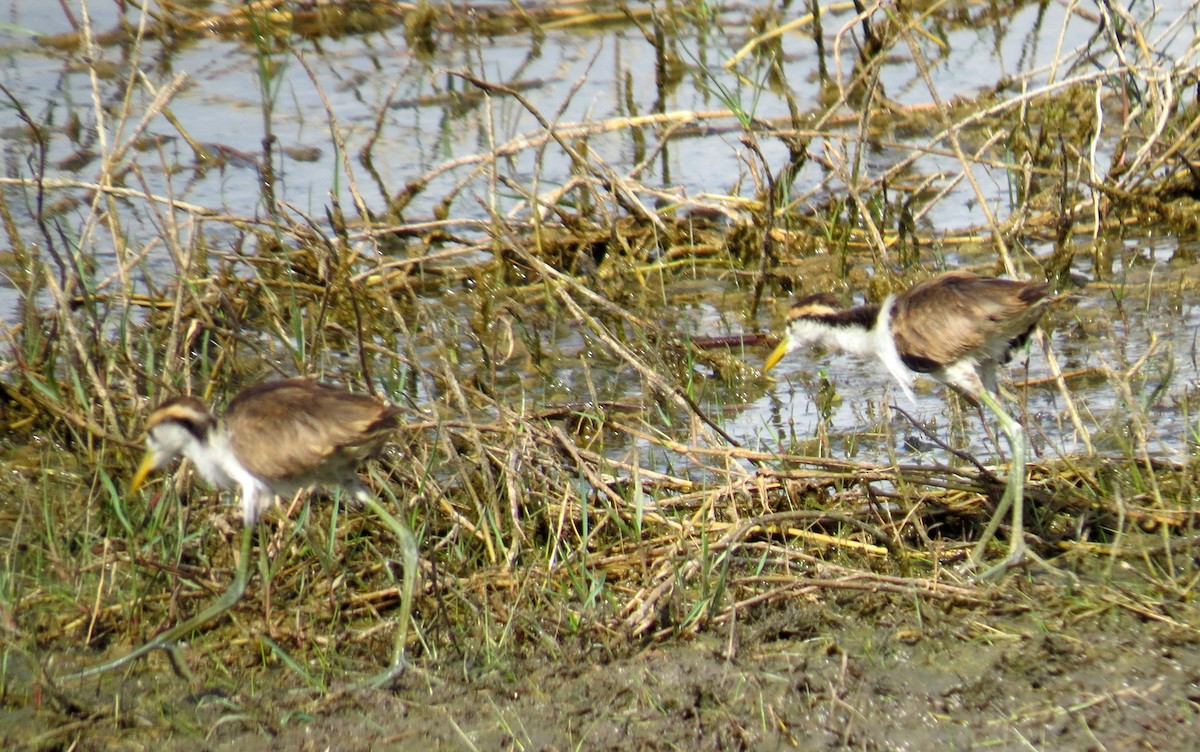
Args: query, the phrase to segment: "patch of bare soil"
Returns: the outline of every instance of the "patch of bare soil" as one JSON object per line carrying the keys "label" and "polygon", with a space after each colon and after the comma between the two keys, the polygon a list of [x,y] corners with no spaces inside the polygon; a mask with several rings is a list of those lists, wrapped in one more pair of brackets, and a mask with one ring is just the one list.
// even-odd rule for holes
{"label": "patch of bare soil", "polygon": [[[739,624],[691,641],[645,646],[597,646],[550,658],[525,659],[483,669],[464,661],[410,672],[394,690],[315,692],[277,689],[262,675],[234,693],[206,692],[176,695],[172,705],[159,711],[165,727],[148,728],[133,685],[121,688],[131,709],[124,728],[78,740],[77,748],[148,748],[178,750],[387,750],[391,749],[568,750],[860,749],[865,750],[987,749],[992,750],[1195,750],[1200,681],[1199,613],[1191,602],[1165,602],[1156,614],[1126,604],[1111,585],[1086,590],[1031,580],[999,590],[991,609],[961,609],[872,595],[806,602],[742,614]],[[31,717],[15,725],[28,731]]]}

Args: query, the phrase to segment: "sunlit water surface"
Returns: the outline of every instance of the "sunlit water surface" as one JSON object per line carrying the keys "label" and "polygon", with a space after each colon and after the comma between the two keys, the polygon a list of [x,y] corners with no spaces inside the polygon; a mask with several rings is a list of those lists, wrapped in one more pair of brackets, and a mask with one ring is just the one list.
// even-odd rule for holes
{"label": "sunlit water surface", "polygon": [[[637,82],[630,100],[638,113],[652,112],[654,51],[632,25],[614,25],[599,31],[549,30],[538,44],[521,34],[495,36],[476,46],[445,39],[431,58],[419,60],[408,50],[401,28],[316,42],[294,40],[293,53],[265,54],[246,41],[209,36],[172,48],[150,39],[137,51],[110,46],[94,49],[117,73],[136,65],[147,78],[129,97],[135,114],[178,74],[187,77],[170,110],[196,141],[221,147],[234,158],[208,170],[176,170],[194,159],[190,148],[163,116],[149,120],[130,185],[186,202],[246,217],[259,212],[260,178],[253,161],[262,154],[268,101],[272,133],[282,150],[277,195],[309,216],[323,218],[332,196],[350,207],[352,184],[376,211],[401,187],[449,161],[488,153],[499,142],[543,133],[532,115],[510,98],[496,97],[486,106],[458,108],[446,95],[473,89],[449,71],[466,70],[491,81],[517,84],[536,107],[560,124],[630,115],[623,88],[627,73]],[[1196,421],[1182,409],[1195,383],[1196,301],[1171,280],[1196,277],[1191,243],[1147,231],[1144,238],[1127,241],[1108,269],[1090,269],[1090,253],[1081,253],[1077,271],[1084,279],[1112,279],[1112,287],[1083,290],[1077,303],[1057,308],[1050,317],[1048,344],[1063,372],[1129,368],[1156,337],[1156,353],[1138,370],[1138,395],[1164,389],[1149,411],[1152,449],[1167,455],[1188,454]],[[749,443],[774,448],[823,433],[833,437],[826,451],[869,458],[916,455],[929,449],[909,425],[885,407],[896,403],[944,438],[953,419],[963,426],[955,435],[972,451],[992,456],[974,413],[951,410],[941,386],[920,387],[916,404],[908,404],[876,363],[832,354],[795,353],[776,372],[777,381],[714,390],[713,403],[730,433]],[[117,130],[127,84],[121,73],[94,81],[80,53],[39,46],[22,28],[44,35],[64,34],[73,28],[58,5],[38,0],[15,0],[0,21],[0,74],[8,91],[37,120],[64,128],[73,118],[94,131],[99,123],[108,149],[130,138],[136,114]],[[1056,63],[1094,38],[1097,23],[1084,14],[1068,17],[1064,3],[1030,4],[1003,22],[945,31],[945,53],[926,70],[939,97],[971,96],[1009,77],[1027,76],[1030,89],[1062,78]],[[748,38],[748,6],[714,6],[717,23],[680,24],[679,53],[694,70],[670,91],[665,111],[713,111],[727,108],[713,81],[760,118],[786,117],[788,109],[780,93],[753,86],[756,63],[742,63],[743,80],[720,68]],[[735,128],[702,127],[693,136],[673,141],[642,178],[688,195],[752,192],[746,151]],[[730,334],[778,327],[788,301],[768,301],[754,321],[739,312],[749,293],[729,282],[702,301],[671,312],[687,334]],[[1079,452],[1088,443],[1070,421],[1066,401],[1052,384],[1020,391],[1022,410],[1039,454]],[[1068,382],[1089,439],[1102,448],[1120,450],[1128,407],[1104,377]],[[84,150],[59,134],[50,140],[48,175],[90,181],[99,174],[102,145],[93,131]],[[811,36],[793,32],[782,39],[788,81],[800,106],[815,105],[819,92]],[[985,223],[976,195],[963,181],[922,220],[930,231],[956,230]],[[1160,3],[1152,29],[1158,48],[1182,55],[1196,35],[1196,12],[1190,4]],[[504,168],[517,181],[538,181],[543,189],[570,177],[570,164],[557,149],[520,151]],[[883,90],[897,103],[930,103],[930,88],[911,60],[899,55],[884,69]],[[483,218],[494,204],[502,213],[516,199],[509,193],[491,194],[485,180],[475,179],[449,208],[452,218]],[[405,217],[424,218],[476,163],[438,173]],[[589,149],[620,173],[634,160],[626,133],[591,137]],[[134,202],[125,202],[122,223],[130,245],[138,248],[164,230]],[[4,138],[5,175],[28,178],[36,165],[27,138]],[[979,169],[977,177],[999,221],[1011,210],[1007,174]],[[1043,380],[1053,375],[1039,342],[1011,368],[1019,380]],[[909,154],[900,136],[867,156],[866,170],[877,174]],[[1162,278],[1163,295],[1127,300],[1120,292],[1125,279]],[[639,381],[614,373],[600,376],[610,398],[640,397]],[[103,32],[117,25],[117,4],[92,3],[87,6],[92,27]],[[561,352],[577,356],[586,344],[576,331],[543,332]],[[208,232],[214,249],[233,242],[231,225],[185,226],[181,233]],[[539,390],[547,399],[572,393],[574,378],[567,372]],[[830,12],[823,21],[827,43],[853,18],[847,12]],[[0,134],[16,135],[22,126],[14,107],[0,108]],[[956,171],[952,157],[923,157],[919,172]],[[794,184],[799,195],[820,180],[819,167],[811,162]],[[778,140],[762,140],[767,162],[782,164],[787,154]],[[824,377],[838,395],[823,416],[816,395]],[[96,246],[102,266],[115,260],[100,228]],[[16,311],[15,291],[0,288],[0,310]],[[843,75],[849,75],[855,52],[839,50]],[[371,172],[357,157],[372,139]],[[88,207],[81,205],[61,219],[82,222]],[[268,57],[274,73],[266,85],[258,71]],[[346,154],[334,148],[333,128],[346,140]],[[148,267],[171,273],[166,257]],[[703,65],[710,78],[693,75]]]}

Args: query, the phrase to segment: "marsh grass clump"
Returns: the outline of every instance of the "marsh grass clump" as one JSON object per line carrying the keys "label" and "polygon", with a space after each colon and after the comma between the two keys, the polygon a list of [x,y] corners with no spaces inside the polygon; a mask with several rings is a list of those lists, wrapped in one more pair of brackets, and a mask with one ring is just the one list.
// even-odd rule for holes
{"label": "marsh grass clump", "polygon": [[[170,707],[194,689],[179,682],[172,661],[183,660],[201,691],[276,733],[283,718],[326,711],[348,679],[376,671],[390,648],[400,596],[397,546],[387,528],[334,494],[285,499],[258,530],[248,597],[173,653],[149,656],[123,674],[66,686],[60,677],[128,650],[204,607],[233,575],[240,522],[230,503],[182,467],[127,495],[148,409],[184,393],[220,408],[244,386],[283,376],[308,375],[385,397],[405,410],[394,444],[363,476],[420,540],[420,574],[407,651],[415,672],[397,690],[521,674],[524,661],[617,662],[647,648],[719,639],[732,659],[741,635],[805,636],[797,650],[812,648],[830,624],[889,614],[917,641],[924,618],[1038,609],[1046,580],[1018,574],[1001,587],[982,587],[956,569],[1001,496],[1006,466],[966,406],[906,423],[878,396],[824,370],[772,387],[754,369],[788,296],[822,289],[877,300],[944,267],[1048,277],[1085,302],[1055,312],[1032,358],[1046,369],[1013,385],[1037,455],[1029,461],[1030,545],[1100,601],[1166,619],[1157,597],[1186,601],[1195,514],[1195,465],[1154,422],[1180,395],[1176,354],[1152,336],[1151,302],[1190,291],[1191,268],[1166,283],[1124,239],[1138,226],[1180,232],[1190,229],[1194,61],[1166,68],[1154,45],[1098,32],[1049,79],[1035,73],[994,82],[976,97],[938,90],[934,74],[959,28],[984,22],[962,9],[877,9],[850,23],[834,10],[795,20],[755,10],[741,51],[727,55],[717,7],[689,7],[684,25],[653,8],[598,9],[574,4],[476,8],[358,4],[193,10],[167,3],[150,23],[122,24],[119,76],[88,77],[97,109],[72,121],[0,87],[16,125],[4,132],[17,151],[0,182],[1,267],[14,296],[0,355],[0,457],[0,695],[8,705],[86,721],[39,730],[41,747],[72,746],[98,727],[143,738],[200,733]],[[181,119],[185,78],[162,72],[150,90],[138,60],[158,33],[191,41],[243,38],[261,102],[262,137],[250,150],[191,135],[203,122]],[[534,65],[549,32],[589,40],[616,29],[650,48],[659,76],[648,106],[614,45],[616,114],[596,114],[581,92],[597,60],[545,76]],[[368,111],[316,73],[322,41],[355,34],[413,62],[407,74],[437,83],[434,93],[385,91]],[[303,82],[321,105],[303,114],[335,161],[330,192],[298,205],[287,133],[281,110]],[[663,175],[693,140],[736,155],[737,173],[699,192]],[[400,172],[386,160],[393,117],[419,107],[429,141]],[[793,27],[821,57],[820,93],[806,102],[788,60]],[[192,200],[183,185],[220,175],[219,190],[249,177],[257,192],[240,207]],[[529,59],[499,73],[480,60],[492,33],[528,42]],[[117,44],[82,24],[46,42],[66,51]],[[902,60],[929,101],[918,105],[881,73]],[[671,105],[687,85],[710,110]],[[348,91],[361,73],[334,66]],[[1198,434],[1192,409],[1180,434]],[[1139,580],[1115,595],[1114,577]]]}

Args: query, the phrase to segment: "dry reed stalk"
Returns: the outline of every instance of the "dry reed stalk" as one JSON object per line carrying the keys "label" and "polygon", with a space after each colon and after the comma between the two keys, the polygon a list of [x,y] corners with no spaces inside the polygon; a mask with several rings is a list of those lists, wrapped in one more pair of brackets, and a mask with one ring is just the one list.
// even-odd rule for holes
{"label": "dry reed stalk", "polygon": [[[152,117],[162,116],[203,155],[169,107],[183,79],[159,85],[133,77],[115,109],[93,88],[98,128],[107,134],[98,175],[88,182],[45,175],[0,180],[37,195],[82,193],[87,203],[79,247],[101,246],[100,227],[121,238],[117,198],[143,206],[164,235],[136,249],[121,246],[118,270],[85,288],[69,265],[42,258],[50,303],[41,314],[62,328],[44,363],[9,358],[0,368],[31,391],[12,395],[21,410],[54,416],[105,448],[104,469],[119,480],[136,431],[136,412],[150,396],[189,390],[216,397],[275,370],[321,372],[374,387],[401,372],[418,382],[422,411],[402,433],[409,451],[385,465],[387,484],[425,528],[423,607],[433,622],[444,599],[472,612],[449,632],[544,601],[594,620],[597,635],[642,634],[657,640],[736,620],[751,607],[842,590],[975,605],[989,603],[995,594],[956,583],[935,559],[986,515],[995,480],[988,469],[860,461],[741,448],[687,391],[664,353],[690,352],[685,337],[655,319],[656,308],[608,294],[647,289],[646,276],[787,276],[805,260],[789,254],[758,270],[732,259],[719,235],[696,241],[670,223],[670,212],[711,211],[741,226],[759,222],[766,239],[793,250],[830,220],[805,204],[814,196],[844,196],[862,222],[844,242],[847,261],[884,274],[903,233],[872,210],[888,187],[927,157],[954,156],[956,169],[922,175],[912,192],[919,221],[980,168],[1016,175],[1023,186],[1072,168],[1085,177],[1066,213],[1094,215],[1074,226],[1096,234],[1131,220],[1105,211],[1178,157],[1191,159],[1197,117],[1166,126],[1195,61],[1182,59],[1167,78],[1140,30],[1116,63],[1079,71],[1092,57],[1075,52],[1041,85],[1030,72],[992,102],[950,101],[934,90],[923,54],[925,16],[912,16],[890,32],[914,57],[934,102],[900,108],[875,89],[876,66],[866,60],[802,129],[772,131],[774,123],[738,122],[756,138],[822,138],[826,152],[812,157],[825,172],[800,196],[784,203],[766,195],[779,181],[766,159],[750,163],[759,196],[686,195],[677,187],[652,185],[646,168],[689,126],[735,120],[734,110],[678,111],[566,124],[541,113],[517,86],[492,84],[467,71],[457,75],[493,97],[511,97],[539,121],[541,129],[504,139],[491,132],[485,151],[448,159],[391,194],[408,199],[453,170],[466,172],[441,199],[448,216],[407,220],[375,218],[349,159],[339,165],[358,219],[351,225],[333,200],[324,219],[276,201],[271,218],[237,216],[118,183]],[[1132,466],[1150,477],[1141,493],[1110,492],[1108,459],[1031,463],[1031,497],[1042,503],[1046,534],[1090,515],[1115,522],[1112,542],[1050,542],[1079,556],[1100,552],[1120,559],[1170,558],[1191,545],[1197,512],[1172,498],[1159,474],[1183,485],[1190,466],[1156,459],[1136,373],[1154,355],[1152,347],[1139,360],[1104,372],[1133,416]],[[222,567],[180,559],[183,545],[155,549],[131,534],[128,550],[104,525],[88,527],[75,562],[50,540],[56,566],[71,569],[87,608],[61,612],[52,639],[103,638],[134,619],[156,620],[224,580]],[[542,404],[521,386],[496,389],[517,349],[511,319],[483,300],[448,314],[416,294],[493,281],[507,265],[520,266],[520,283],[497,285],[497,294],[522,315],[560,314],[594,348],[646,385],[647,398]],[[388,583],[388,559],[356,519],[329,533],[326,549],[340,556],[338,576],[307,581],[314,543],[276,540],[269,625],[288,589],[318,597],[296,607],[309,620],[329,603],[353,617],[392,607],[399,591]],[[1033,164],[1001,155],[1000,125],[1029,125],[1024,111],[1067,97],[1087,89],[1097,124],[1087,148]],[[1002,264],[1017,263],[1014,236],[1052,230],[1058,215],[1021,205],[1007,220],[992,212],[975,184],[986,218],[975,231],[909,234],[919,244],[965,245],[989,237]],[[1121,172],[1093,170],[1111,82],[1134,77],[1146,99],[1119,126],[1147,137]],[[546,234],[578,222],[599,228],[627,258],[597,274],[571,274],[556,266]],[[571,141],[660,127],[657,145],[622,174]],[[167,576],[197,584],[199,592],[141,592],[129,603],[110,601],[114,576]],[[199,237],[206,223],[229,227],[258,252],[209,253]],[[572,158],[576,171],[558,187],[540,190],[542,155],[555,146]],[[40,368],[57,358],[69,360],[81,386],[55,400]],[[382,627],[338,624],[322,640],[370,646]],[[163,327],[130,327],[110,349],[105,325],[143,308]],[[533,153],[540,173],[531,181],[499,174],[504,157]],[[872,175],[863,154],[877,146],[908,146],[910,154]],[[937,130],[917,139],[877,140],[877,133],[896,124],[913,127],[935,117]],[[352,147],[333,104],[319,91],[331,137],[342,154]],[[1071,419],[1091,451],[1081,406],[1051,365]],[[594,611],[572,592],[581,571],[603,582]],[[448,214],[482,180],[483,217]],[[933,576],[909,578],[871,570],[927,563]],[[411,257],[387,256],[390,234],[414,239]],[[138,115],[128,100],[139,85],[151,94],[150,110]],[[502,215],[494,194],[503,184],[522,197]],[[638,256],[634,246],[646,237],[667,247],[653,259]],[[586,213],[567,202],[585,192],[605,204]],[[13,354],[29,332],[23,325],[4,328]],[[169,270],[147,270],[145,261],[165,249]],[[43,213],[40,230],[55,249],[62,245]],[[843,112],[858,95],[864,112],[856,124]],[[1161,534],[1157,547],[1130,538],[1145,529]],[[39,594],[20,604],[34,609],[57,601]],[[283,632],[299,641],[314,630],[290,625]],[[319,90],[319,78],[302,55],[297,57]],[[286,350],[298,329],[308,345]],[[573,433],[578,412],[594,425]],[[838,55],[849,39],[849,26],[837,35]],[[509,330],[488,341],[488,324]],[[93,488],[88,501],[114,502]],[[1155,611],[1136,601],[1120,607]]]}

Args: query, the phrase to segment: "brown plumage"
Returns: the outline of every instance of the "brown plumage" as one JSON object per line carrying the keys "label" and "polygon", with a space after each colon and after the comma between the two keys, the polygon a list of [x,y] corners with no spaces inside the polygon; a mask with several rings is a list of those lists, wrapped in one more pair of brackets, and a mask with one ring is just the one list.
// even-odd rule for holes
{"label": "brown plumage", "polygon": [[[303,379],[291,379],[261,384],[244,389],[230,403],[224,417],[232,451],[250,472],[270,482],[303,485],[338,481],[355,475],[357,467],[365,460],[377,455],[400,422],[398,408],[368,395],[352,393],[333,386]],[[242,427],[272,426],[268,442],[260,432]]]}
{"label": "brown plumage", "polygon": [[404,572],[392,664],[368,683],[374,686],[390,683],[403,672],[405,640],[413,596],[418,556],[416,540],[402,521],[383,508],[359,478],[356,469],[366,459],[378,453],[400,422],[400,409],[382,400],[306,379],[288,379],[251,386],[235,396],[222,416],[214,417],[198,399],[180,396],[162,403],[147,419],[146,455],[131,481],[130,494],[137,492],[151,472],[183,454],[191,460],[199,474],[218,488],[240,487],[245,526],[233,584],[220,598],[196,615],[167,630],[123,656],[92,667],[66,678],[79,678],[124,666],[153,649],[166,648],[230,608],[241,599],[247,583],[254,524],[265,506],[277,495],[289,495],[312,485],[342,486],[378,515],[398,537]]}
{"label": "brown plumage", "polygon": [[974,398],[982,388],[994,393],[998,390],[998,368],[1009,361],[1012,351],[1027,341],[1050,300],[1048,284],[983,277],[964,271],[953,271],[934,276],[881,303],[843,309],[832,294],[822,293],[799,299],[788,313],[788,331],[763,368],[768,371],[790,352],[801,346],[819,344],[856,354],[877,356],[909,396],[914,373],[926,374]]}
{"label": "brown plumage", "polygon": [[[980,385],[995,393],[998,388],[996,369],[1010,360],[1012,351],[1026,343],[1048,304],[1049,284],[981,277],[969,272],[953,271],[923,281],[895,298],[891,314],[891,326],[898,353],[904,365],[912,371],[929,374],[976,397]],[[967,372],[951,375],[946,369],[965,359],[975,360],[981,384],[974,383]]]}
{"label": "brown plumage", "polygon": [[1011,505],[1013,519],[1009,554],[1005,561],[984,573],[985,577],[1020,562],[1028,554],[1023,540],[1023,496],[1026,444],[1023,428],[999,404],[998,368],[1009,361],[1012,351],[1026,343],[1051,300],[1049,284],[982,277],[966,271],[953,271],[934,276],[879,304],[842,309],[836,298],[826,293],[808,296],[794,303],[788,315],[788,328],[778,347],[768,357],[763,370],[770,370],[787,354],[800,346],[820,344],[850,353],[877,357],[912,400],[911,383],[916,373],[926,374],[985,404],[996,416],[1012,450],[1012,464],[1005,493],[989,525],[971,553],[971,566],[978,565],[1004,514]]}
{"label": "brown plumage", "polygon": [[369,395],[352,393],[334,386],[300,378],[267,382],[246,388],[236,395],[221,418],[214,418],[200,401],[190,397],[177,397],[160,405],[147,420],[147,454],[133,480],[131,490],[136,492],[150,472],[182,453],[190,459],[204,478],[219,488],[241,487],[244,522],[253,524],[274,495],[286,496],[311,485],[344,486],[357,493],[363,489],[356,470],[363,461],[377,454],[400,423],[398,408]]}

